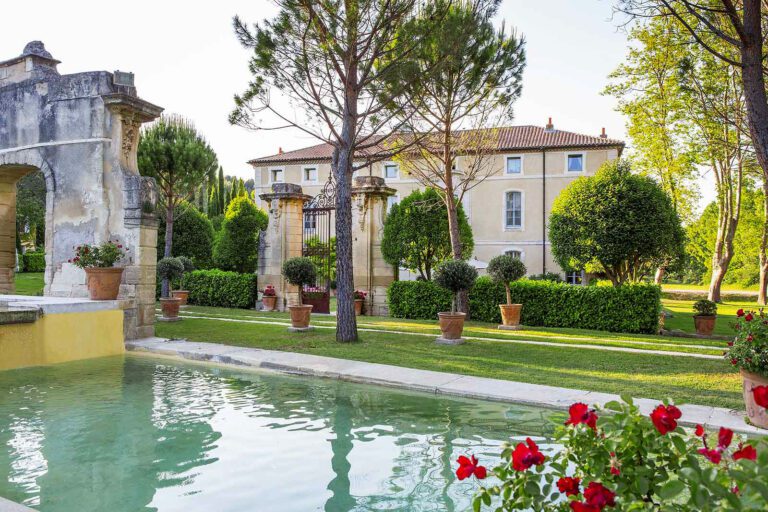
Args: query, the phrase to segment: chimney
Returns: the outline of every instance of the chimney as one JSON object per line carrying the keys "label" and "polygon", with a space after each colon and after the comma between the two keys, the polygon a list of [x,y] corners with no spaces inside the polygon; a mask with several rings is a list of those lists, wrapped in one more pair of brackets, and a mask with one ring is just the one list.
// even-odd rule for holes
{"label": "chimney", "polygon": [[548,131],[554,131],[554,126],[552,122],[552,117],[549,117],[547,125],[545,126],[545,130]]}
{"label": "chimney", "polygon": [[279,147],[278,150],[278,154],[283,154],[283,150],[282,147]]}
{"label": "chimney", "polygon": [[604,126],[602,129],[601,135],[600,133],[600,138],[607,138],[607,136],[606,131]]}

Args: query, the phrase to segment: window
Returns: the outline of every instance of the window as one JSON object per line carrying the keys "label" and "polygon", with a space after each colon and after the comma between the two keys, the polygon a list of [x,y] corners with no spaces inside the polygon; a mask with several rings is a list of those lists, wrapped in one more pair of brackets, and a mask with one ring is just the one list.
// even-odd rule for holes
{"label": "window", "polygon": [[399,170],[398,165],[394,164],[384,164],[384,177],[388,179],[397,179],[399,175]]}
{"label": "window", "polygon": [[505,228],[522,228],[522,193],[518,191],[510,191],[506,192],[505,209]]}
{"label": "window", "polygon": [[522,171],[522,157],[518,156],[514,156],[512,157],[507,157],[506,162],[506,174],[520,174]]}
{"label": "window", "polygon": [[399,203],[399,195],[393,195],[387,197],[387,213],[389,213],[394,205]]}
{"label": "window", "polygon": [[280,183],[284,181],[283,176],[284,176],[283,171],[283,169],[272,169],[270,174],[271,182],[274,183]]}
{"label": "window", "polygon": [[573,285],[582,285],[582,271],[570,271],[566,273],[566,283]]}
{"label": "window", "polygon": [[317,168],[311,167],[307,167],[303,169],[303,182],[317,182],[317,178],[318,176],[317,172]]}
{"label": "window", "polygon": [[584,154],[567,154],[567,172],[582,172],[584,169]]}
{"label": "window", "polygon": [[505,254],[517,259],[522,259],[522,252],[518,250],[509,250],[505,252]]}
{"label": "window", "polygon": [[317,228],[317,216],[314,214],[310,214],[304,213],[304,231],[315,231]]}

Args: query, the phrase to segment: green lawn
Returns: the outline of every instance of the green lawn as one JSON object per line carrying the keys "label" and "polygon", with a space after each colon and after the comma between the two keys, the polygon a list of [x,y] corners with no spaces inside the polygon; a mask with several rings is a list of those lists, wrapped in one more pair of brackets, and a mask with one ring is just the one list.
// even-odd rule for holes
{"label": "green lawn", "polygon": [[[471,340],[461,346],[441,346],[434,343],[431,335],[438,333],[434,322],[371,317],[360,317],[360,327],[374,332],[362,331],[360,343],[344,344],[335,342],[333,329],[318,329],[311,333],[293,334],[286,332],[287,318],[286,314],[215,308],[187,307],[183,313],[209,317],[196,319],[188,318],[176,323],[159,323],[156,330],[159,336],[313,354],[356,360],[573,388],[614,393],[628,393],[634,396],[659,399],[670,397],[676,401],[742,409],[741,378],[724,360],[610,351],[598,347],[610,346],[695,352],[706,354],[719,354],[726,343],[719,341],[616,334],[564,329],[532,329],[511,333],[498,331],[488,324],[469,322],[465,334],[499,339],[486,341]],[[334,327],[334,317],[314,314],[312,322],[319,326]],[[555,343],[553,346],[504,343],[503,340],[523,339]],[[245,322],[249,321],[281,322],[278,326]],[[596,346],[592,349],[571,346],[575,343]],[[384,332],[392,330],[407,331],[407,334]]]}
{"label": "green lawn", "polygon": [[[666,283],[662,284],[662,291],[671,290],[682,290],[708,292],[709,285],[687,284]],[[721,286],[722,291],[751,292],[757,292],[760,287],[757,285],[750,286],[734,285],[726,285]]]}
{"label": "green lawn", "polygon": [[[736,311],[739,309],[756,309],[759,307],[754,300],[749,300],[746,298],[738,300],[731,297],[722,303],[718,304],[717,319],[716,327],[714,333],[718,335],[734,335],[733,325],[736,319]],[[692,307],[695,300],[679,300],[663,299],[663,305],[666,311],[670,311],[674,316],[665,320],[665,326],[669,329],[679,329],[689,332],[695,332]]]}
{"label": "green lawn", "polygon": [[15,274],[15,293],[19,295],[42,295],[44,284],[44,275],[41,271],[40,273],[19,273]]}

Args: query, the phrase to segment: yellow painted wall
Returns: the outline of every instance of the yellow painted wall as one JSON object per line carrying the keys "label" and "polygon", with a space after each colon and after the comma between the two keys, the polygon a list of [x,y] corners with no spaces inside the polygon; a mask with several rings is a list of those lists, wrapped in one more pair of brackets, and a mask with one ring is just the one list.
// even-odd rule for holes
{"label": "yellow painted wall", "polygon": [[20,324],[0,325],[0,370],[52,364],[124,353],[123,310],[99,311],[55,314],[44,315],[34,323]]}

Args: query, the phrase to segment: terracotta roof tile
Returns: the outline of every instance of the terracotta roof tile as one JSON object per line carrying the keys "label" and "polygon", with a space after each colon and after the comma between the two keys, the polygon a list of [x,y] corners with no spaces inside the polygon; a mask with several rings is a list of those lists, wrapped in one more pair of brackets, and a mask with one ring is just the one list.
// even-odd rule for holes
{"label": "terracotta roof tile", "polygon": [[[542,127],[530,125],[499,127],[497,148],[499,152],[520,150],[555,149],[598,148],[600,147],[623,149],[625,143],[620,140],[587,135],[561,130],[547,130]],[[333,149],[330,144],[325,143],[300,149],[254,159],[248,162],[253,165],[298,162],[315,162],[330,161]]]}

